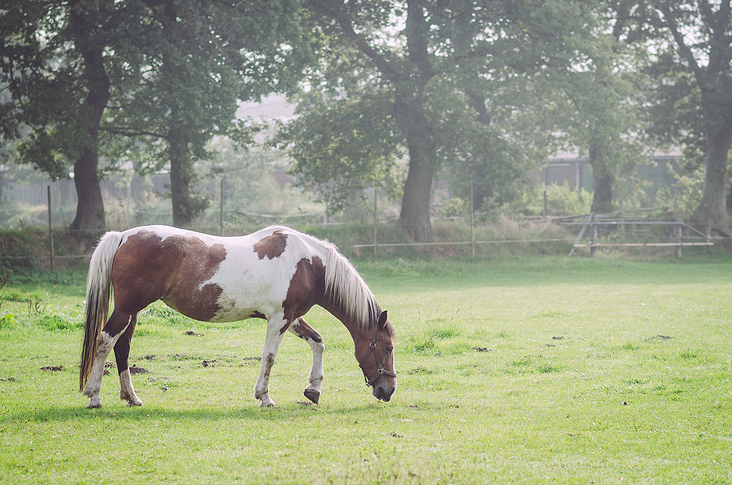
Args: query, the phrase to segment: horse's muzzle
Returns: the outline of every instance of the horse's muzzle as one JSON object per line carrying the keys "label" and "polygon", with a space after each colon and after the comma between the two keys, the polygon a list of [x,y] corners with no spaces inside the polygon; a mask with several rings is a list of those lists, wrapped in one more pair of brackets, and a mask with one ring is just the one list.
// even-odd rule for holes
{"label": "horse's muzzle", "polygon": [[396,386],[388,386],[384,384],[377,384],[373,389],[373,396],[382,401],[386,402],[390,401],[390,400],[396,389]]}

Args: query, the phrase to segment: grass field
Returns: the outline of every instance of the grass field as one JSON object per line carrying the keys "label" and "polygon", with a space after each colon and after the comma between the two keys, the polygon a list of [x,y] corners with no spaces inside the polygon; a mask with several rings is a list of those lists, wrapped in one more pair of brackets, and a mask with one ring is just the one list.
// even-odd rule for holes
{"label": "grass field", "polygon": [[278,408],[261,410],[252,396],[264,337],[264,322],[255,320],[229,325],[192,322],[157,303],[142,315],[132,345],[131,362],[149,372],[132,377],[144,407],[126,409],[118,399],[119,386],[115,371],[103,381],[101,410],[84,410],[87,400],[77,390],[85,275],[76,273],[11,278],[3,290],[0,314],[0,483],[661,483],[732,483],[732,254],[688,255],[680,260],[624,261],[613,258],[540,257],[512,260],[355,262],[397,330],[398,390],[390,403],[377,402],[364,385],[346,328],[319,308],[311,310],[308,321],[325,336],[325,378],[320,405],[308,405],[302,395],[311,359],[308,346],[289,335],[284,340],[269,388]]}

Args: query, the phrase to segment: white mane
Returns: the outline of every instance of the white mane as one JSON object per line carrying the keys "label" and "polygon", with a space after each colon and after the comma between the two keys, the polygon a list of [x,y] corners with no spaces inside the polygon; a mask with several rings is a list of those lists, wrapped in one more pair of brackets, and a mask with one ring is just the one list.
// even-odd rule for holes
{"label": "white mane", "polygon": [[368,286],[353,266],[344,256],[340,254],[335,246],[329,243],[325,243],[328,253],[325,275],[325,294],[341,309],[345,312],[346,316],[352,319],[364,328],[368,328],[376,322],[379,310],[376,300]]}

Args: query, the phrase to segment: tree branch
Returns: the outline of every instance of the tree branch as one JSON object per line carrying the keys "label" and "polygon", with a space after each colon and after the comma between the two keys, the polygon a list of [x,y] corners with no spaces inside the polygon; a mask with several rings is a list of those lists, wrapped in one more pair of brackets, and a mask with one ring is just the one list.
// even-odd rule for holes
{"label": "tree branch", "polygon": [[427,79],[431,78],[434,74],[429,61],[428,47],[429,27],[424,16],[421,4],[418,0],[407,0],[407,17],[406,30],[408,54],[409,60],[416,65],[421,72],[423,77]]}
{"label": "tree branch", "polygon": [[675,15],[671,11],[667,4],[663,4],[659,8],[663,14],[666,25],[669,28],[683,58],[688,62],[700,85],[706,84],[705,72],[698,64],[690,47],[685,42],[683,37],[678,28]]}
{"label": "tree branch", "polygon": [[164,135],[153,132],[134,130],[130,128],[121,128],[104,126],[100,126],[100,131],[114,135],[118,135],[130,137],[144,136],[148,136],[161,139],[166,137]]}
{"label": "tree branch", "polygon": [[730,36],[725,35],[730,22],[730,0],[726,0],[722,2],[716,14],[714,12],[708,0],[699,0],[699,6],[705,19],[705,23],[709,26],[710,34],[710,46],[708,72],[712,73],[716,73],[723,70],[723,66],[729,62],[732,52],[730,45]]}
{"label": "tree branch", "polygon": [[371,59],[377,69],[391,81],[395,81],[399,74],[398,70],[394,68],[384,54],[380,52],[372,46],[361,36],[354,29],[353,24],[348,14],[343,8],[343,3],[337,2],[338,4],[332,8],[319,8],[315,7],[316,10],[324,13],[337,22],[343,32],[357,47],[361,52]]}

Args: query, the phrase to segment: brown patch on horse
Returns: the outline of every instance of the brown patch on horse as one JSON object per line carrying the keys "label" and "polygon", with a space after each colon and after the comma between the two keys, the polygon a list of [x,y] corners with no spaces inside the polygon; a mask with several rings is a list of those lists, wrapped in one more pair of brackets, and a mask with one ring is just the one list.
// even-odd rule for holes
{"label": "brown patch on horse", "polygon": [[312,340],[319,343],[322,343],[322,336],[309,325],[304,319],[305,318],[299,317],[298,324],[293,327],[294,332],[296,333],[298,337],[304,340]]}
{"label": "brown patch on horse", "polygon": [[256,252],[260,260],[265,258],[274,259],[280,257],[285,250],[287,242],[287,235],[280,231],[277,231],[272,234],[262,239],[253,246],[254,252]]}
{"label": "brown patch on horse", "polygon": [[221,263],[226,257],[226,249],[222,244],[208,245],[197,237],[176,235],[163,239],[152,231],[141,231],[129,237],[127,241],[121,245],[115,257],[113,268],[113,285],[115,289],[115,309],[121,308],[133,314],[160,298],[172,308],[195,320],[210,321],[220,309],[217,301],[223,290],[220,286],[212,283],[203,284],[216,273]]}
{"label": "brown patch on horse", "polygon": [[321,300],[324,294],[325,288],[325,268],[321,259],[316,256],[312,258],[312,262],[306,258],[301,259],[297,264],[297,268],[290,282],[286,298],[283,304],[285,319],[290,322],[304,315],[310,308]]}

